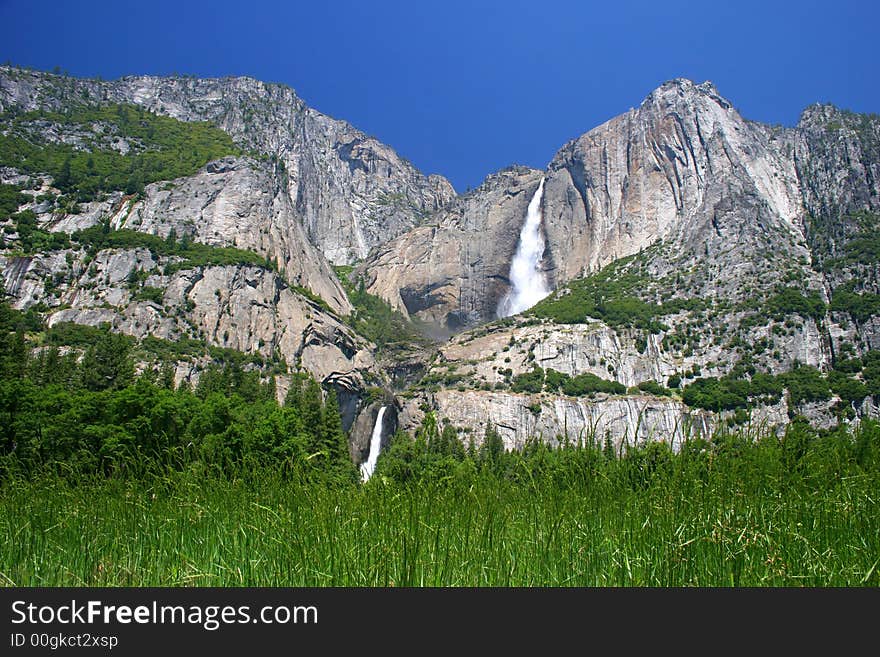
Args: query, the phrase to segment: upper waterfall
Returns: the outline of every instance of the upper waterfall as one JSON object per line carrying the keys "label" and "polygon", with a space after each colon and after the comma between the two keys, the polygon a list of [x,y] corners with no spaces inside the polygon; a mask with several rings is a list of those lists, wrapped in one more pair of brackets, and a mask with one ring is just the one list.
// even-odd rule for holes
{"label": "upper waterfall", "polygon": [[539,185],[528,206],[526,220],[521,230],[517,249],[511,264],[509,276],[511,283],[511,289],[502,299],[498,307],[497,313],[500,318],[517,314],[535,305],[550,293],[541,265],[545,244],[541,230],[542,212],[541,207],[545,178],[542,177]]}

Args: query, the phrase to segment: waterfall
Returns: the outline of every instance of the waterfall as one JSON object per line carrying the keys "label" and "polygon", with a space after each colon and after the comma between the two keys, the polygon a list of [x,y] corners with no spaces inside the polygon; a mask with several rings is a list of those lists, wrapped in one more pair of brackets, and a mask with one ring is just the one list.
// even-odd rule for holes
{"label": "waterfall", "polygon": [[382,424],[386,406],[382,406],[379,410],[373,430],[371,438],[368,456],[367,460],[361,464],[360,468],[363,481],[367,481],[372,475],[374,471],[381,447],[382,432],[383,424]]}
{"label": "waterfall", "polygon": [[545,245],[540,226],[542,219],[541,204],[545,179],[543,177],[528,206],[526,219],[520,233],[518,247],[511,264],[509,276],[511,288],[499,304],[497,313],[500,318],[517,314],[533,306],[548,295],[550,291],[540,267]]}

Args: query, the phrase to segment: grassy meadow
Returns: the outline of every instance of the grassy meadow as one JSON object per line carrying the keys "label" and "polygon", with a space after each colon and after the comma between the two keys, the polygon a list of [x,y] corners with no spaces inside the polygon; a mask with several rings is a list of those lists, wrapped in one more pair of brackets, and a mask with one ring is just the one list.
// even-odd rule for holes
{"label": "grassy meadow", "polygon": [[854,437],[841,432],[800,444],[795,462],[785,441],[768,438],[755,442],[730,438],[725,445],[700,444],[676,454],[651,446],[617,459],[594,447],[533,448],[529,454],[505,454],[502,466],[463,460],[455,467],[402,483],[379,473],[366,484],[330,484],[276,469],[257,470],[241,475],[176,472],[150,478],[120,479],[96,477],[75,481],[62,473],[7,478],[0,487],[0,577],[6,585],[45,586],[834,586],[877,586],[880,582],[880,477],[876,466],[880,445],[880,428],[867,422]]}

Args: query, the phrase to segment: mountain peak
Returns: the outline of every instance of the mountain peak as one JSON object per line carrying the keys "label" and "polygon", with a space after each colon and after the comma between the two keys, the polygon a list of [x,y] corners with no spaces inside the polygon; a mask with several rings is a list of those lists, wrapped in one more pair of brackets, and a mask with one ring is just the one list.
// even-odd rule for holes
{"label": "mountain peak", "polygon": [[677,103],[681,100],[692,101],[702,97],[710,100],[718,104],[724,109],[728,109],[732,107],[731,103],[721,96],[713,82],[707,80],[701,83],[697,83],[687,78],[676,78],[662,83],[646,97],[641,106],[660,103],[665,104]]}
{"label": "mountain peak", "polygon": [[830,123],[841,120],[848,113],[834,105],[829,103],[814,103],[805,108],[801,114],[797,127],[803,129],[820,128],[824,128]]}

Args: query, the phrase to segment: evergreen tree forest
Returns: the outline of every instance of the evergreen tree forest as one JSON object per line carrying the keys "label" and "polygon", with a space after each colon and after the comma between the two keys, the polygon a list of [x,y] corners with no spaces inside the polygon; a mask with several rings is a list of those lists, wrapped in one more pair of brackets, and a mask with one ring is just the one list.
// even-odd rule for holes
{"label": "evergreen tree forest", "polygon": [[4,300],[0,305],[0,416],[0,449],[3,472],[55,471],[70,476],[136,477],[165,472],[188,470],[229,474],[270,464],[281,469],[298,469],[331,481],[354,481],[355,473],[348,451],[334,390],[324,391],[318,383],[304,374],[295,375],[284,404],[277,404],[275,382],[241,357],[214,350],[215,359],[202,373],[195,388],[175,385],[172,361],[152,363],[136,375],[133,339],[105,328],[63,327],[45,331],[37,314],[17,312]]}

